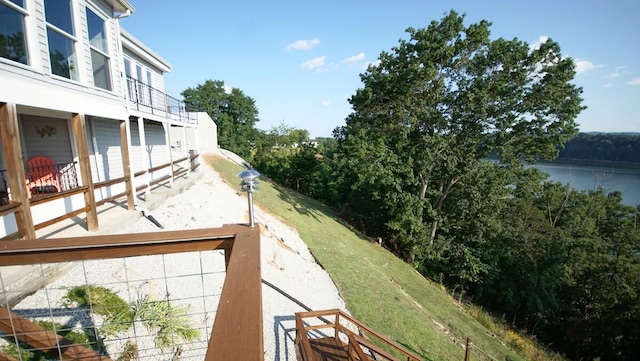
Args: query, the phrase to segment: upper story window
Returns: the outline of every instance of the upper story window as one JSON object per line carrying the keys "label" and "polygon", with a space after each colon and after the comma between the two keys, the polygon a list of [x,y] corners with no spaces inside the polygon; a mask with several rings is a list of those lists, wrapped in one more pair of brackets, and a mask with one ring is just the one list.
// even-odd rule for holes
{"label": "upper story window", "polygon": [[96,87],[102,88],[108,90],[112,90],[110,67],[110,59],[108,53],[105,24],[105,20],[89,8],[86,8],[88,32],[89,36],[94,83]]}
{"label": "upper story window", "polygon": [[0,57],[24,64],[28,64],[27,47],[25,29],[25,17],[27,13],[25,9],[24,0],[0,0]]}
{"label": "upper story window", "polygon": [[74,80],[79,80],[77,60],[76,57],[76,40],[74,31],[72,1],[70,0],[44,0],[45,16],[47,24],[47,35],[49,46],[49,53],[51,68],[53,74]]}

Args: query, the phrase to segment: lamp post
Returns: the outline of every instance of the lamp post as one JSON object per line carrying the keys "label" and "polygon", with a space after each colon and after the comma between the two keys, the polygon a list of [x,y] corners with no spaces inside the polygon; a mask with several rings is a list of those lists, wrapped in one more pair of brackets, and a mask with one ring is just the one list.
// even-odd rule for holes
{"label": "lamp post", "polygon": [[252,194],[254,190],[258,190],[257,185],[259,182],[255,179],[260,176],[260,173],[253,169],[246,169],[238,174],[238,177],[241,178],[240,187],[241,185],[241,191],[248,193],[248,205],[249,211],[250,227],[254,227],[254,217],[253,198]]}

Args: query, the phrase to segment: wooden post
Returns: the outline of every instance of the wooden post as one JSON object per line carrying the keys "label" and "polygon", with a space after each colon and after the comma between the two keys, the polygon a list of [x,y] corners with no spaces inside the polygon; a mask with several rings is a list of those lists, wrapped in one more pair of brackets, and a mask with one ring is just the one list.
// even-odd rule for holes
{"label": "wooden post", "polygon": [[131,168],[130,158],[129,153],[129,145],[127,128],[127,121],[120,122],[121,149],[121,153],[123,165],[124,173],[127,198],[127,209],[131,211],[135,210],[135,204],[134,200],[135,194],[133,183]]}
{"label": "wooden post", "polygon": [[15,104],[0,103],[0,133],[4,154],[4,159],[8,177],[8,184],[11,191],[11,200],[22,203],[15,213],[17,227],[22,237],[29,239],[35,239],[36,237],[25,180],[25,173],[19,134],[18,118]]}
{"label": "wooden post", "polygon": [[151,177],[151,173],[148,171],[151,167],[150,154],[148,150],[147,150],[145,129],[144,124],[144,118],[137,118],[137,123],[139,135],[140,145],[140,149],[142,160],[143,168],[145,173],[143,174],[144,180],[146,186],[145,193],[146,195],[150,194],[151,190],[151,183],[150,185]]}
{"label": "wooden post", "polygon": [[237,233],[235,238],[225,279],[217,310],[205,360],[209,361],[250,360],[260,361],[264,360],[262,305],[262,294],[260,252],[260,227],[247,227],[246,231]]}
{"label": "wooden post", "polygon": [[183,146],[185,151],[185,155],[187,158],[185,167],[187,168],[187,175],[188,177],[191,171],[191,162],[189,149],[189,145],[186,131],[186,127],[182,127],[183,133]]}
{"label": "wooden post", "polygon": [[91,171],[89,154],[85,118],[84,114],[74,113],[72,117],[74,136],[78,153],[79,165],[81,177],[83,185],[88,187],[87,191],[84,193],[85,203],[87,210],[87,229],[90,231],[97,231],[99,227],[97,213],[92,175]]}
{"label": "wooden post", "polygon": [[467,338],[466,340],[465,353],[465,361],[470,361],[471,359],[471,346],[472,344],[470,338]]}
{"label": "wooden post", "polygon": [[174,183],[174,172],[173,159],[171,145],[171,139],[170,135],[171,125],[168,121],[166,121],[162,123],[163,127],[163,130],[165,134],[165,140],[168,150],[168,162],[170,165],[170,186],[173,187]]}

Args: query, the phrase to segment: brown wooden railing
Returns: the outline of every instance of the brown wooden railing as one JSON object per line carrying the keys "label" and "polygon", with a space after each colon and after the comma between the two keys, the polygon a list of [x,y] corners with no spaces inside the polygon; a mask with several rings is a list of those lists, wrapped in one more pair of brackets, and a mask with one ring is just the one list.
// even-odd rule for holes
{"label": "brown wooden railing", "polygon": [[[74,163],[66,163],[60,169],[65,169],[68,173],[64,178],[69,180],[68,186],[63,187],[61,191],[46,193],[41,193],[33,196],[29,201],[29,206],[34,206],[45,203],[79,194],[83,194],[88,192],[88,186],[78,186]],[[165,164],[142,171],[136,172],[134,176],[138,177],[146,173],[151,173],[163,170],[168,168],[171,173],[164,177],[157,178],[150,182],[148,186],[153,186],[166,181],[173,177],[175,179],[190,171],[194,171],[199,165],[197,161],[199,154],[194,154]],[[79,215],[88,211],[90,204],[86,204],[85,207],[80,208],[55,218],[33,225],[33,229],[38,230]],[[0,216],[17,212],[22,202],[18,201],[9,201],[9,195],[5,192],[0,191]],[[115,179],[94,183],[93,188],[94,190],[130,181],[127,177],[121,177]],[[96,206],[99,206],[127,195],[126,191],[96,201]],[[20,231],[0,238],[0,240],[12,240],[21,238],[24,236]],[[149,187],[145,184],[136,188],[136,194],[146,190]],[[178,164],[189,161],[188,166],[174,169]],[[6,186],[5,175],[6,171],[2,170],[0,174]]]}
{"label": "brown wooden railing", "polygon": [[[226,225],[220,228],[86,237],[24,240],[0,242],[0,266],[44,264],[48,263],[81,261],[199,251],[224,250],[226,273],[205,358],[206,361],[229,360],[264,360],[260,258],[260,228],[243,225]],[[58,359],[71,360],[92,359],[94,354],[90,350],[70,345],[69,341],[22,318],[8,309],[0,309],[0,328],[9,338],[32,344],[39,349],[50,350]],[[0,351],[0,360],[12,359]],[[8,301],[1,306],[6,307]]]}
{"label": "brown wooden railing", "polygon": [[[421,361],[419,357],[338,309],[296,313],[296,337],[295,341],[298,358],[302,361],[338,360],[347,360],[351,361],[360,360],[394,360]],[[327,332],[318,330],[330,330]],[[368,336],[366,338],[359,334]]]}

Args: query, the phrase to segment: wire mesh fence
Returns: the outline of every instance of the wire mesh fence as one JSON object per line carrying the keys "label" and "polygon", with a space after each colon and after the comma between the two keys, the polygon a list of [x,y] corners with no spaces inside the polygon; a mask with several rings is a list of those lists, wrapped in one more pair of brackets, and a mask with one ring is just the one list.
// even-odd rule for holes
{"label": "wire mesh fence", "polygon": [[[0,267],[1,305],[3,311],[0,320],[0,359],[2,353],[16,360],[67,359],[70,352],[80,352],[76,349],[70,350],[70,343],[79,345],[82,355],[72,357],[76,359],[147,360],[204,360],[226,274],[224,252],[219,250],[79,261],[66,263]],[[16,272],[24,274],[25,283],[15,277]],[[34,294],[32,290],[34,284],[41,286]]]}

